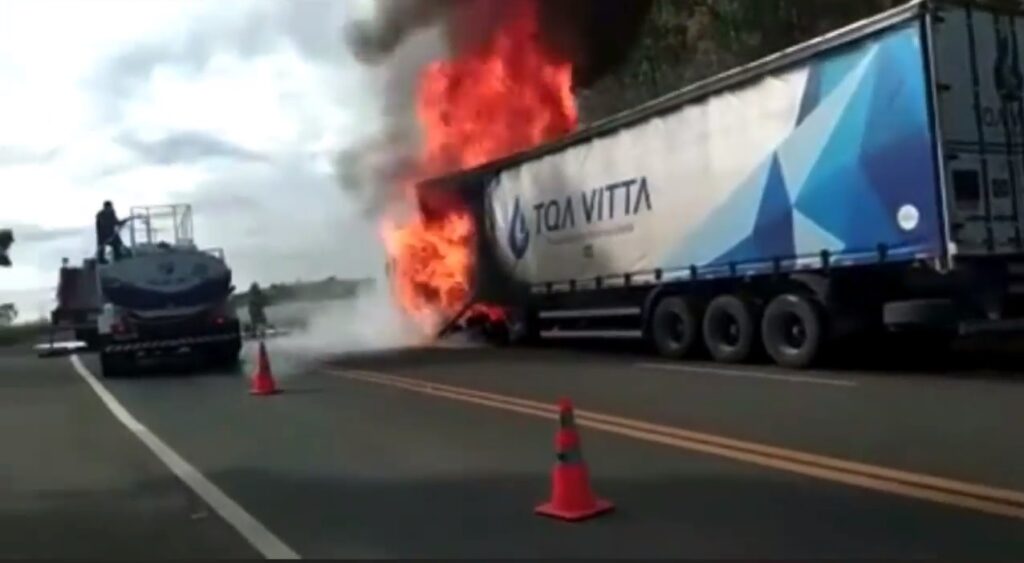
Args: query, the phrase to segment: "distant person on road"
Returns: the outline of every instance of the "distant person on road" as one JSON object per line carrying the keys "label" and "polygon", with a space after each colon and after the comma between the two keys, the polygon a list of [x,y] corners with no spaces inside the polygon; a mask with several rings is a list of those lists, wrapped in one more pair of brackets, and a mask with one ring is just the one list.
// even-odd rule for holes
{"label": "distant person on road", "polygon": [[265,314],[266,302],[266,298],[257,282],[253,282],[248,293],[248,308],[250,321],[254,335],[259,335],[265,330],[267,323],[267,319]]}
{"label": "distant person on road", "polygon": [[10,247],[15,241],[13,233],[10,229],[0,229],[0,267],[12,267],[12,262],[8,254]]}
{"label": "distant person on road", "polygon": [[106,264],[105,250],[108,245],[113,253],[114,262],[119,260],[125,255],[125,248],[118,231],[128,220],[119,220],[111,201],[105,201],[102,209],[96,214],[97,260],[100,264]]}

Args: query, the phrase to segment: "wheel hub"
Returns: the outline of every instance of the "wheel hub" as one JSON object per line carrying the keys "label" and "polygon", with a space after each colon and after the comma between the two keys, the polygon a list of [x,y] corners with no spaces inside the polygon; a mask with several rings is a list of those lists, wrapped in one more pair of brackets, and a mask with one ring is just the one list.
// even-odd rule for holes
{"label": "wheel hub", "polygon": [[674,313],[666,322],[666,326],[669,338],[673,344],[679,345],[685,340],[687,332],[686,323],[682,316]]}
{"label": "wheel hub", "polygon": [[733,347],[739,344],[741,336],[741,328],[738,322],[733,317],[729,317],[724,320],[723,342],[727,345]]}
{"label": "wheel hub", "polygon": [[805,325],[799,318],[794,315],[787,319],[785,323],[784,337],[786,345],[794,349],[799,349],[803,347],[807,340],[807,330]]}

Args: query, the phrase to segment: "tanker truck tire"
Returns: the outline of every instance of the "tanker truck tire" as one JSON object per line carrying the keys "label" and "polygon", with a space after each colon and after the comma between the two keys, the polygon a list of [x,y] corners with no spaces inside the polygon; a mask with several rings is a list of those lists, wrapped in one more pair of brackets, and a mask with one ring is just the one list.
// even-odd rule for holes
{"label": "tanker truck tire", "polygon": [[99,358],[103,377],[108,379],[119,378],[129,375],[133,367],[132,358],[126,354],[122,354],[106,352],[101,352]]}
{"label": "tanker truck tire", "polygon": [[228,371],[236,370],[240,365],[240,353],[241,345],[239,341],[236,343],[222,344],[212,348],[207,351],[207,361],[209,366],[216,369]]}
{"label": "tanker truck tire", "polygon": [[100,338],[97,329],[76,329],[75,334],[75,338],[76,340],[85,344],[87,350],[94,350],[98,348],[100,344]]}

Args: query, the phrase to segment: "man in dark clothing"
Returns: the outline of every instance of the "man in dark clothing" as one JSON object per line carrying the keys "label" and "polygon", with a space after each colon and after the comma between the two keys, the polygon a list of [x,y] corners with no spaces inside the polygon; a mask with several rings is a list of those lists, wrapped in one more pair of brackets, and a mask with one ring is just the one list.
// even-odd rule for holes
{"label": "man in dark clothing", "polygon": [[12,263],[8,254],[9,250],[15,239],[13,233],[10,229],[0,229],[0,267],[11,267]]}
{"label": "man in dark clothing", "polygon": [[267,320],[265,310],[267,303],[266,298],[257,282],[253,282],[250,288],[248,298],[248,305],[250,321],[254,335],[260,336],[267,326]]}
{"label": "man in dark clothing", "polygon": [[111,202],[105,201],[102,209],[96,214],[97,258],[98,262],[102,264],[106,264],[105,253],[105,247],[110,246],[113,252],[114,260],[117,261],[121,259],[124,253],[124,246],[119,234],[119,230],[128,220],[119,220]]}

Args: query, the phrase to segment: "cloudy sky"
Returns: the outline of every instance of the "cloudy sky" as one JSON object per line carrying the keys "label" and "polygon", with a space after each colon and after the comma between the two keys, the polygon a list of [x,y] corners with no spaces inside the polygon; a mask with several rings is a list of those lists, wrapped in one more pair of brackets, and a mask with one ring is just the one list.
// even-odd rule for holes
{"label": "cloudy sky", "polygon": [[337,151],[357,141],[375,127],[377,95],[371,78],[347,53],[340,34],[346,19],[365,14],[365,2],[347,0],[0,0],[0,226],[14,227],[17,241],[11,251],[15,268],[0,271],[0,301],[16,301],[27,318],[49,310],[61,256],[77,261],[94,250],[93,220],[103,200],[112,199],[123,217],[131,206],[180,202],[194,204],[197,243],[203,246],[224,248],[240,288],[255,280],[265,283],[306,278],[376,275],[382,270],[381,250],[371,224],[337,186],[332,160]]}

